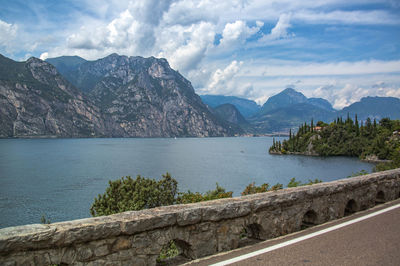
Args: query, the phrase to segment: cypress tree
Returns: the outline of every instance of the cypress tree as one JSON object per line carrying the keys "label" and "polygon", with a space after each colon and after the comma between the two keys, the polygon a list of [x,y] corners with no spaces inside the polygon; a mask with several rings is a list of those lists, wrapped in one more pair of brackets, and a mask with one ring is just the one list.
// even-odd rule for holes
{"label": "cypress tree", "polygon": [[359,136],[359,126],[357,114],[355,116],[355,123],[356,135]]}

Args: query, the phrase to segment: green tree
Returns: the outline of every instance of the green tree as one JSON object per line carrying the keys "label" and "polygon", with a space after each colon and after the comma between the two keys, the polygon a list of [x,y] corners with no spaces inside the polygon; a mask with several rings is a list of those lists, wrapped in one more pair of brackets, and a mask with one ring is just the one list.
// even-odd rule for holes
{"label": "green tree", "polygon": [[129,176],[113,181],[109,181],[109,186],[104,194],[99,194],[90,209],[91,215],[96,216],[108,215],[128,211],[138,210],[174,204],[176,193],[177,195],[177,181],[171,177],[169,173],[166,173],[161,180],[157,181],[153,179],[144,178],[139,175],[134,180]]}

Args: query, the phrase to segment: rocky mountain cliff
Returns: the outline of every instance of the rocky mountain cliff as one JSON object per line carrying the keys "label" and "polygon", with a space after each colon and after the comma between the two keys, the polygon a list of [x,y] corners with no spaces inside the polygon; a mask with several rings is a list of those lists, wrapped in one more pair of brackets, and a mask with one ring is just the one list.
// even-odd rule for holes
{"label": "rocky mountain cliff", "polygon": [[52,65],[36,58],[31,58],[25,62],[17,62],[0,55],[0,137],[20,137],[47,136],[70,137],[86,137],[119,136],[123,133],[122,129],[101,113],[99,108],[90,101],[81,92],[62,77]]}
{"label": "rocky mountain cliff", "polygon": [[[227,123],[213,115],[203,103],[192,87],[190,82],[177,72],[173,70],[165,59],[120,56],[115,53],[104,58],[94,61],[85,61],[79,64],[72,64],[70,58],[64,56],[64,60],[57,59],[48,59],[49,63],[56,61],[58,65],[62,62],[69,67],[62,69],[64,75],[69,77],[70,81],[87,94],[89,98],[100,108],[103,113],[111,117],[123,130],[123,135],[133,137],[159,137],[192,136],[200,137],[209,136],[228,136],[238,132]],[[66,64],[65,59],[69,60]]]}

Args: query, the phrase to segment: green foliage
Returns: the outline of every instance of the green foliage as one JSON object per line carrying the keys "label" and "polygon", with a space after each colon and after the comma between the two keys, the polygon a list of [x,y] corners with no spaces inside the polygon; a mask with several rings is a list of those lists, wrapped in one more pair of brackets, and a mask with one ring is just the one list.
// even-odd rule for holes
{"label": "green foliage", "polygon": [[305,124],[301,125],[295,135],[290,130],[290,137],[282,142],[274,140],[272,145],[269,150],[273,153],[279,153],[283,154],[298,153],[313,152],[321,156],[351,156],[365,158],[370,155],[374,155],[383,160],[391,160],[392,163],[381,164],[376,166],[376,170],[389,169],[400,167],[400,137],[392,134],[396,131],[400,129],[400,121],[387,118],[381,119],[379,123],[368,118],[365,122],[360,124],[356,115],[354,121],[348,116],[345,121],[341,117],[336,119],[329,125],[321,121],[316,122],[318,128]]}
{"label": "green foliage", "polygon": [[173,258],[179,255],[179,250],[174,241],[172,240],[166,244],[162,249],[157,260],[158,263],[161,263],[167,259]]}
{"label": "green foliage", "polygon": [[351,173],[353,174],[347,177],[348,178],[355,177],[370,174],[365,170],[361,170],[361,171],[355,173]]}
{"label": "green foliage", "polygon": [[138,175],[136,179],[133,179],[129,176],[113,181],[109,181],[109,186],[103,195],[99,194],[90,209],[92,216],[98,216],[114,214],[126,211],[146,209],[161,206],[174,204],[177,191],[177,181],[171,177],[169,173],[166,173],[161,180],[157,181],[153,179],[144,178]]}
{"label": "green foliage", "polygon": [[256,186],[255,183],[256,182],[250,183],[241,194],[242,196],[247,195],[259,193],[274,191],[278,190],[283,188],[283,185],[278,183],[271,187],[270,188],[268,183],[265,183],[260,186]]}
{"label": "green foliage", "polygon": [[322,180],[317,179],[311,180],[313,179],[309,179],[307,183],[302,183],[301,181],[297,181],[295,178],[291,178],[291,180],[289,182],[287,186],[288,188],[302,186],[311,185],[319,183],[323,182],[322,181]]}
{"label": "green foliage", "polygon": [[296,181],[296,180],[293,176],[289,182],[287,186],[289,188],[293,187],[297,187],[301,185],[301,181]]}
{"label": "green foliage", "polygon": [[46,215],[44,214],[42,214],[41,219],[41,223],[44,224],[51,224],[51,223],[50,219],[46,218]]}
{"label": "green foliage", "polygon": [[227,192],[224,188],[220,186],[216,182],[216,189],[214,190],[207,191],[206,193],[202,194],[198,192],[193,193],[190,190],[186,192],[180,193],[178,193],[178,198],[177,196],[176,203],[179,204],[185,204],[198,202],[212,200],[224,198],[231,198],[233,193],[232,191]]}

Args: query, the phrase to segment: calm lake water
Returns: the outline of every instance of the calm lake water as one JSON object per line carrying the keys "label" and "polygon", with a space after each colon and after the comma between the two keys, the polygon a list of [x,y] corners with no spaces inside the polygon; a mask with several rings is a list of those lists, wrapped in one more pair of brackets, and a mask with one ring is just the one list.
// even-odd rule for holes
{"label": "calm lake water", "polygon": [[95,197],[100,193],[104,193],[110,179],[115,179],[129,175],[133,177],[137,175],[159,179],[167,171],[177,180],[180,191],[189,190],[203,192],[215,188],[216,181],[227,190],[234,191],[234,196],[238,196],[249,183],[254,182],[259,185],[266,182],[270,184],[281,183],[286,185],[292,177],[304,181],[316,178],[326,181],[330,181],[346,177],[363,169],[370,172],[373,166],[353,158],[336,157],[332,158],[323,158],[300,156],[274,156],[267,154],[273,138],[262,137],[258,138],[235,138],[121,139],[0,139],[0,228],[39,222],[43,213],[53,222],[90,217],[89,209]]}

